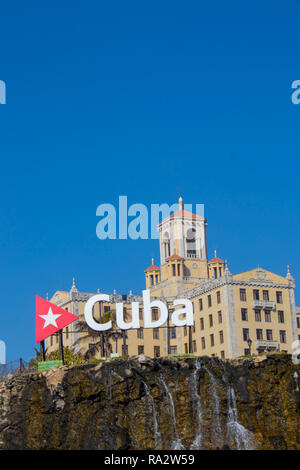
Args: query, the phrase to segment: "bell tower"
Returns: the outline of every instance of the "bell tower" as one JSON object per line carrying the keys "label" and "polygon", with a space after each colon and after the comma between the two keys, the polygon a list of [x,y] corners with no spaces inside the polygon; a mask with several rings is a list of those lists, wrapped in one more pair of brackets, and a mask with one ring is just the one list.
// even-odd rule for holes
{"label": "bell tower", "polygon": [[175,255],[183,259],[183,277],[208,278],[207,261],[206,234],[206,219],[201,216],[185,210],[182,197],[180,195],[178,203],[178,210],[165,219],[159,224],[158,228],[160,236],[160,258],[161,266],[165,265],[170,258]]}

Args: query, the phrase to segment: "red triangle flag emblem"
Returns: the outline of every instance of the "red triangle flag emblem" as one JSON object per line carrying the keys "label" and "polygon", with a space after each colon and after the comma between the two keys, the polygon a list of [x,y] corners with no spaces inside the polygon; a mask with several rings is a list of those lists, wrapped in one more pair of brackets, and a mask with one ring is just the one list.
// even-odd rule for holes
{"label": "red triangle flag emblem", "polygon": [[46,338],[67,326],[79,318],[79,317],[56,305],[36,295],[36,343],[40,342]]}

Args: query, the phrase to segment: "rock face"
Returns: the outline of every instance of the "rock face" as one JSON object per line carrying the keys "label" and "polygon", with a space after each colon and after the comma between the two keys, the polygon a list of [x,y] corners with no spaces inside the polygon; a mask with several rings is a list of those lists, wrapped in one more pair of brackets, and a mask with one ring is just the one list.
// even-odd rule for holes
{"label": "rock face", "polygon": [[109,450],[142,449],[300,449],[300,394],[299,390],[300,366],[294,365],[289,355],[272,355],[264,358],[223,362],[214,358],[163,358],[156,360],[141,356],[93,365],[60,368],[43,373],[22,374],[0,383],[0,449],[105,449]]}

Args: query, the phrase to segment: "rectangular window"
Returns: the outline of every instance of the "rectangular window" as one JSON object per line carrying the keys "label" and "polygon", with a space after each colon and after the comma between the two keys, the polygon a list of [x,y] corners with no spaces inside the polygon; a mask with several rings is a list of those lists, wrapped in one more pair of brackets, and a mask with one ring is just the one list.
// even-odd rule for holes
{"label": "rectangular window", "polygon": [[184,329],[184,336],[187,336],[187,327],[185,324]]}
{"label": "rectangular window", "polygon": [[143,309],[139,309],[139,320],[143,320]]}
{"label": "rectangular window", "polygon": [[261,329],[256,329],[256,339],[259,340],[263,340],[263,330]]}
{"label": "rectangular window", "polygon": [[243,328],[243,340],[246,341],[249,339],[249,329],[247,328]]}
{"label": "rectangular window", "polygon": [[126,345],[122,344],[122,354],[123,356],[127,356],[128,354],[128,345]]}
{"label": "rectangular window", "polygon": [[159,309],[155,308],[150,309],[152,310],[152,321],[154,321],[158,320],[158,310]]}
{"label": "rectangular window", "polygon": [[178,264],[177,267],[177,273],[179,277],[180,275],[180,264]]}
{"label": "rectangular window", "polygon": [[278,322],[280,323],[284,323],[284,312],[279,310],[278,311]]}
{"label": "rectangular window", "polygon": [[138,355],[140,355],[144,354],[144,346],[142,345],[138,345]]}
{"label": "rectangular window", "polygon": [[218,318],[219,324],[222,323],[222,312],[220,311],[218,311]]}
{"label": "rectangular window", "polygon": [[204,318],[200,318],[200,327],[202,331],[204,328]]}
{"label": "rectangular window", "polygon": [[255,309],[255,321],[261,322],[259,321],[261,321],[261,313],[260,309]]}
{"label": "rectangular window", "polygon": [[104,306],[104,313],[106,313],[110,312],[110,306]]}
{"label": "rectangular window", "polygon": [[202,348],[204,351],[205,347],[205,337],[202,337],[201,340]]}
{"label": "rectangular window", "polygon": [[188,351],[188,345],[186,342],[184,345],[185,352],[187,355]]}
{"label": "rectangular window", "polygon": [[265,322],[271,322],[271,312],[269,310],[265,310]]}
{"label": "rectangular window", "polygon": [[284,330],[280,330],[280,342],[282,343],[286,343],[286,331]]}
{"label": "rectangular window", "polygon": [[283,303],[282,296],[282,292],[280,291],[276,291],[276,302],[281,304]]}
{"label": "rectangular window", "polygon": [[197,347],[196,342],[194,339],[192,343],[193,349],[194,354],[196,351],[197,353]]}
{"label": "rectangular window", "polygon": [[160,357],[160,346],[154,346],[154,357]]}
{"label": "rectangular window", "polygon": [[221,358],[224,359],[225,359],[225,351],[221,351]]}
{"label": "rectangular window", "polygon": [[259,291],[258,289],[254,289],[253,292],[253,299],[255,300],[259,300]]}
{"label": "rectangular window", "polygon": [[297,328],[300,328],[300,317],[298,316],[296,317],[297,321]]}
{"label": "rectangular window", "polygon": [[266,331],[266,338],[268,341],[272,341],[273,339],[273,337],[272,330],[268,329]]}
{"label": "rectangular window", "polygon": [[69,337],[69,329],[70,328],[66,327],[66,339],[70,338]]}
{"label": "rectangular window", "polygon": [[211,313],[209,316],[209,326],[212,327],[213,325],[213,316]]}
{"label": "rectangular window", "polygon": [[154,328],[153,331],[153,339],[159,339],[159,328]]}
{"label": "rectangular window", "polygon": [[224,338],[223,331],[221,331],[219,332],[220,338],[220,344],[224,343]]}
{"label": "rectangular window", "polygon": [[175,339],[176,337],[176,327],[170,327],[170,337],[171,339]]}
{"label": "rectangular window", "polygon": [[244,351],[244,355],[246,356],[250,355],[250,349],[249,348],[245,348]]}
{"label": "rectangular window", "polygon": [[210,337],[211,346],[214,346],[214,334],[211,334]]}
{"label": "rectangular window", "polygon": [[203,310],[203,300],[201,299],[199,299],[199,309],[200,311]]}
{"label": "rectangular window", "polygon": [[248,321],[248,315],[247,310],[246,308],[242,308],[241,311],[241,317],[242,321]]}
{"label": "rectangular window", "polygon": [[50,345],[53,346],[53,335],[51,335],[50,338]]}
{"label": "rectangular window", "polygon": [[172,266],[172,272],[173,276],[176,276],[176,267],[174,263]]}
{"label": "rectangular window", "polygon": [[195,333],[195,322],[194,325],[192,327],[192,332]]}
{"label": "rectangular window", "polygon": [[242,288],[240,290],[240,300],[242,301],[246,301],[246,289]]}
{"label": "rectangular window", "polygon": [[137,329],[137,338],[139,339],[143,339],[144,337],[144,332],[143,328],[139,328],[141,329]]}
{"label": "rectangular window", "polygon": [[170,354],[177,354],[177,346],[170,346]]}
{"label": "rectangular window", "polygon": [[211,295],[208,295],[208,307],[211,307],[212,306],[212,302]]}
{"label": "rectangular window", "polygon": [[217,304],[220,304],[221,302],[221,295],[220,291],[217,291]]}
{"label": "rectangular window", "polygon": [[265,301],[269,301],[269,291],[267,290],[263,290],[263,300]]}

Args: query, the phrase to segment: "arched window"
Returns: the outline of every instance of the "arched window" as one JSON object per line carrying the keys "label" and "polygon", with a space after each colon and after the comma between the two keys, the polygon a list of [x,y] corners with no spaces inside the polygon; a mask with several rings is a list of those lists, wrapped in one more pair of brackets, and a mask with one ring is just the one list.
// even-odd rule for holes
{"label": "arched window", "polygon": [[166,231],[163,236],[163,251],[164,257],[165,259],[169,257],[170,255],[170,240],[169,233]]}
{"label": "arched window", "polygon": [[186,237],[187,255],[192,257],[196,256],[196,230],[193,228],[187,230]]}

